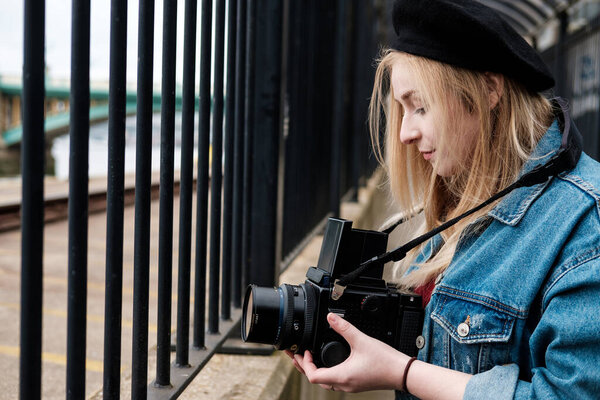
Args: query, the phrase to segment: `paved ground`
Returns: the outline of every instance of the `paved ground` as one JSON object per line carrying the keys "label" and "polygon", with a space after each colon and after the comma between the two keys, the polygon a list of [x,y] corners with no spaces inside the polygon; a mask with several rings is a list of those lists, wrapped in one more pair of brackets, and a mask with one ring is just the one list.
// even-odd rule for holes
{"label": "paved ground", "polygon": [[[43,350],[42,392],[44,399],[65,399],[67,307],[67,220],[46,224],[44,235]],[[0,369],[4,372],[0,382],[0,399],[18,399],[19,349],[20,288],[20,231],[0,232]],[[101,389],[103,364],[104,295],[106,215],[102,213],[90,215],[89,224],[88,292],[86,393],[88,397]],[[122,349],[122,370],[124,375],[130,374],[132,316],[134,207],[126,207],[124,218],[123,332]],[[157,262],[158,258],[158,201],[153,201],[152,206],[151,254],[150,315],[149,343],[151,348],[156,341]],[[176,294],[177,280],[177,235],[175,235],[173,265],[173,293]],[[174,231],[178,232],[178,203],[176,198],[174,206]],[[60,182],[49,186],[47,193],[61,193]],[[16,191],[0,190],[0,201],[14,195]],[[173,299],[172,324],[175,329],[176,299],[174,294]],[[154,377],[154,369],[148,375]]]}

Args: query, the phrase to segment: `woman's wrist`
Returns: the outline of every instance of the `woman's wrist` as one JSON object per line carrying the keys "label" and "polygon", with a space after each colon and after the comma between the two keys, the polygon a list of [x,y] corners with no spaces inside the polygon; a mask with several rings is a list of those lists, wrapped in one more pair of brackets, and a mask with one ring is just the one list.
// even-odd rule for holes
{"label": "woman's wrist", "polygon": [[[471,375],[437,366],[418,360],[413,361],[409,366],[408,363],[410,359],[408,356],[404,356],[403,365],[401,369],[402,375],[406,375],[406,392],[425,400],[429,399],[442,400],[455,400],[462,399],[468,381]],[[398,390],[402,390],[402,382],[400,378]]]}
{"label": "woman's wrist", "polygon": [[388,378],[391,380],[392,388],[395,390],[402,391],[404,384],[404,377],[407,365],[412,358],[401,352],[397,351],[397,356],[392,368],[389,368],[390,372],[394,373]]}
{"label": "woman's wrist", "polygon": [[417,357],[411,357],[407,362],[405,366],[401,383],[401,391],[403,392],[410,393],[407,386],[408,374],[412,365],[417,359]]}

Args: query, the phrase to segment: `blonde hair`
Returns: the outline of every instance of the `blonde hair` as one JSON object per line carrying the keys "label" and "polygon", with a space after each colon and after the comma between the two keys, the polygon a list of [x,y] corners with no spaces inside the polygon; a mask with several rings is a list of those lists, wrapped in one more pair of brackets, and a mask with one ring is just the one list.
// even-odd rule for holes
{"label": "blonde hair", "polygon": [[[392,50],[384,50],[378,62],[369,115],[371,138],[376,156],[386,171],[393,200],[406,212],[423,206],[425,221],[420,233],[430,230],[476,206],[513,182],[526,160],[552,120],[551,103],[540,94],[530,92],[519,83],[505,76],[497,105],[490,109],[490,94],[489,81],[484,73],[463,69],[428,59]],[[399,62],[409,69],[415,79],[414,83],[428,112],[436,118],[436,153],[441,148],[456,149],[460,139],[461,116],[468,112],[477,116],[479,124],[472,151],[467,160],[460,160],[456,171],[450,177],[442,177],[435,173],[435,167],[423,158],[416,147],[403,144],[400,139],[403,110],[401,104],[395,100],[390,80],[392,67]],[[411,251],[403,262],[396,266],[394,277],[402,287],[411,288],[427,283],[445,270],[450,263],[461,235],[466,228],[477,229],[477,224],[468,226],[491,209],[494,204],[466,218],[442,233],[444,244],[431,259],[418,265],[416,270],[406,275],[407,268],[412,265],[422,246]],[[383,126],[385,139],[381,144],[380,136]]]}

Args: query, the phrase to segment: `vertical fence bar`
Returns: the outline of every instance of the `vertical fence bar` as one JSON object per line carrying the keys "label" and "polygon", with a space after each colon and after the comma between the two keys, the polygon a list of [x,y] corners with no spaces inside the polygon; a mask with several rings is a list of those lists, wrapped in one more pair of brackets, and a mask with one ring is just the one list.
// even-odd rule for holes
{"label": "vertical fence bar", "polygon": [[174,146],[175,104],[175,76],[176,42],[177,0],[165,0],[163,10],[162,76],[161,101],[161,144],[160,169],[159,241],[158,301],[157,342],[157,361],[155,386],[170,386],[171,316],[172,274],[173,220]]}
{"label": "vertical fence bar", "polygon": [[235,110],[234,151],[233,160],[234,166],[233,189],[233,207],[232,248],[232,288],[233,292],[232,296],[234,308],[241,308],[242,278],[242,234],[243,202],[244,130],[244,108],[246,39],[246,0],[238,0],[236,31],[236,65],[235,88]]}
{"label": "vertical fence bar", "polygon": [[557,95],[562,96],[566,95],[567,62],[566,55],[566,47],[565,43],[568,35],[569,16],[567,11],[565,10],[558,14],[559,26],[558,38],[555,47],[555,75],[557,83],[555,89]]}
{"label": "vertical fence bar", "polygon": [[251,217],[252,195],[252,177],[253,155],[252,151],[254,131],[254,102],[255,69],[256,9],[256,0],[247,0],[246,44],[245,93],[245,109],[244,116],[245,120],[244,141],[244,165],[243,188],[243,210],[242,233],[242,286],[249,284],[251,278],[249,272],[251,267],[250,252],[250,239]]}
{"label": "vertical fence bar", "polygon": [[360,52],[360,68],[356,71],[355,78],[362,94],[361,100],[365,105],[361,113],[362,117],[360,121],[361,125],[357,142],[358,149],[360,149],[358,161],[359,165],[359,176],[358,180],[359,186],[364,186],[369,173],[368,160],[371,148],[367,126],[368,104],[371,92],[375,71],[372,60],[377,58],[378,45],[374,40],[373,33],[377,26],[376,11],[378,6],[374,4],[369,7],[365,7],[362,1],[356,0],[355,4],[358,4],[356,28],[359,36],[362,49]]}
{"label": "vertical fence bar", "polygon": [[[312,83],[310,67],[312,63],[309,34],[317,30],[308,15],[314,7],[310,2],[303,4],[291,2],[289,26],[290,35],[288,56],[290,60],[287,70],[288,82],[286,93],[288,104],[289,131],[285,141],[286,147],[286,170],[285,189],[290,195],[284,197],[285,205],[284,214],[287,218],[284,222],[284,231],[282,235],[284,240],[284,247],[283,252],[287,254],[291,253],[288,243],[298,244],[295,235],[300,234],[297,223],[290,223],[290,218],[296,217],[301,221],[307,221],[305,209],[308,205],[307,199],[311,191],[296,189],[302,187],[309,187],[304,182],[311,179],[311,174],[306,172],[307,168],[299,168],[300,161],[306,161],[306,165],[311,165],[310,156],[315,153],[307,146],[310,136],[299,132],[316,132],[308,128],[308,118],[301,118],[301,107],[311,91]],[[301,155],[295,150],[299,148],[308,149]],[[310,202],[310,207],[314,209],[314,203]],[[303,56],[302,50],[306,51],[307,56]]]}
{"label": "vertical fence bar", "polygon": [[[330,210],[331,133],[333,117],[333,76],[321,72],[334,70],[335,58],[331,56],[335,50],[336,2],[330,1],[311,0],[304,2],[290,2],[290,10],[288,27],[289,45],[288,67],[284,70],[287,74],[285,87],[289,98],[289,129],[287,135],[284,129],[286,153],[285,158],[285,180],[283,244],[284,261],[281,266],[285,267],[305,242],[305,238],[325,219]],[[300,154],[298,148],[305,149]],[[284,114],[284,128],[286,123]]]}
{"label": "vertical fence bar", "polygon": [[127,1],[117,0],[112,0],[111,5],[110,61],[109,82],[108,165],[107,198],[106,274],[105,293],[104,359],[103,387],[104,399],[118,398],[120,389],[122,289],[123,259],[124,182],[125,134],[126,102],[126,55],[127,33]]}
{"label": "vertical fence bar", "polygon": [[330,209],[334,217],[339,217],[340,212],[341,168],[342,132],[345,118],[344,113],[344,86],[346,79],[346,20],[347,4],[346,0],[337,0],[337,6],[335,50],[334,87],[334,107],[332,133],[331,162],[331,173],[330,188],[331,192],[330,201]]}
{"label": "vertical fence bar", "polygon": [[282,27],[283,5],[281,0],[263,0],[257,9],[256,20],[256,42],[262,44],[256,47],[256,64],[261,66],[255,70],[256,78],[254,113],[255,113],[254,128],[260,135],[254,135],[253,146],[254,160],[252,172],[253,178],[252,183],[253,187],[250,235],[251,258],[250,281],[262,286],[274,286],[277,272],[277,265],[280,260],[276,260],[277,240],[278,169],[281,128],[280,110],[281,104],[282,44]]}
{"label": "vertical fence bar", "polygon": [[89,83],[90,35],[90,0],[74,0],[72,4],[71,63],[70,128],[68,227],[68,305],[66,399],[81,399],[85,397],[86,319],[87,295],[87,258],[88,236],[88,173],[89,121],[90,94]]}
{"label": "vertical fence bar", "polygon": [[132,398],[142,400],[147,398],[148,342],[149,292],[150,240],[151,198],[152,132],[153,82],[154,0],[140,0],[139,6],[138,39],[137,92],[136,139],[135,213],[134,244],[134,277],[133,310],[132,365]]}
{"label": "vertical fence bar", "polygon": [[[302,5],[297,2],[291,3],[289,63],[287,91],[289,100],[289,134],[286,139],[286,170],[285,191],[293,195],[285,196],[284,245],[284,253],[290,254],[314,224],[314,216],[328,210],[329,204],[325,203],[325,211],[320,204],[324,200],[312,201],[315,192],[319,191],[316,178],[323,177],[323,173],[315,173],[325,158],[318,154],[324,150],[313,144],[323,134],[318,130],[325,130],[327,125],[321,120],[316,124],[320,112],[324,111],[316,101],[329,102],[327,87],[318,85],[315,79],[315,70],[321,70],[318,64],[322,59],[318,56],[316,44],[332,42],[322,37],[323,26],[327,26],[316,21],[316,16],[320,14],[313,0],[306,5]],[[298,148],[306,149],[301,155],[297,150]],[[328,200],[326,189],[325,196],[318,196]],[[318,89],[318,96],[314,95]],[[308,136],[307,132],[314,133]],[[325,148],[329,149],[329,143]]]}
{"label": "vertical fence bar", "polygon": [[368,96],[363,90],[364,86],[363,81],[365,81],[368,73],[364,67],[367,57],[366,44],[365,39],[367,38],[365,30],[368,27],[363,23],[365,20],[366,7],[364,2],[359,0],[352,0],[352,22],[351,26],[352,32],[351,40],[353,52],[351,62],[353,66],[352,79],[353,99],[351,103],[353,121],[351,139],[352,156],[350,159],[351,178],[350,185],[353,188],[352,201],[358,201],[359,187],[359,181],[361,173],[361,155],[365,149],[362,145],[362,138],[366,133],[364,128],[366,121],[364,110],[368,109],[368,103],[366,103]]}
{"label": "vertical fence bar", "polygon": [[207,225],[208,213],[209,155],[210,119],[211,109],[210,80],[212,33],[212,0],[202,0],[201,33],[201,45],[199,95],[198,158],[197,173],[197,185],[196,236],[194,316],[193,345],[196,349],[204,348],[205,344],[206,269],[207,249]]}
{"label": "vertical fence bar", "polygon": [[197,0],[185,0],[183,79],[182,108],[182,124],[180,195],[179,237],[179,264],[178,283],[176,365],[183,367],[189,367],[189,323],[190,299],[191,232],[192,212],[193,178],[194,117],[195,111],[195,61]]}
{"label": "vertical fence bar", "polygon": [[[395,33],[391,24],[378,16],[383,15],[389,15],[393,6],[390,2],[382,2],[373,4],[371,19],[371,28],[368,33],[369,41],[371,51],[370,55],[373,60],[379,57],[382,42],[389,42]],[[374,156],[370,156],[365,161],[365,168],[370,175],[379,167],[378,162]],[[367,83],[369,96],[371,93],[375,79],[374,65],[370,64],[371,68]],[[373,151],[368,135],[365,138],[365,144],[369,146],[372,155]]]}
{"label": "vertical fence bar", "polygon": [[[332,105],[334,101],[332,97],[332,83],[330,77],[321,72],[333,67],[335,60],[327,55],[332,53],[335,41],[331,33],[335,28],[335,3],[331,1],[327,2],[312,0],[310,9],[303,10],[309,25],[301,28],[307,34],[305,39],[306,47],[300,49],[300,56],[311,54],[305,66],[308,77],[308,89],[302,99],[298,117],[307,120],[301,124],[296,120],[296,128],[299,135],[303,135],[304,129],[318,134],[302,140],[306,145],[315,150],[307,162],[310,164],[298,163],[298,165],[305,165],[311,170],[311,174],[302,174],[300,179],[302,183],[299,189],[307,192],[306,188],[318,187],[322,192],[321,201],[313,202],[311,194],[307,194],[301,199],[302,219],[309,221],[314,225],[317,220],[315,213],[318,209],[319,220],[323,218],[329,211],[330,191],[330,179],[328,173],[331,141],[330,135],[332,116]],[[300,68],[297,72],[300,88],[304,79],[303,75],[304,71]],[[300,241],[302,237],[296,234],[296,241]],[[302,234],[306,234],[308,230],[304,227]],[[307,208],[306,203],[315,205]],[[302,19],[299,24],[303,25]]]}
{"label": "vertical fence bar", "polygon": [[211,152],[212,157],[211,170],[211,201],[210,206],[211,210],[210,225],[209,290],[209,301],[208,332],[212,334],[218,333],[219,299],[220,251],[221,226],[222,156],[223,114],[224,36],[225,14],[225,0],[217,0],[215,12],[215,47],[213,95],[212,131]]}
{"label": "vertical fence bar", "polygon": [[224,144],[225,151],[224,156],[224,188],[223,192],[224,198],[223,202],[222,263],[221,306],[221,318],[224,320],[229,320],[231,315],[231,297],[232,281],[231,283],[232,254],[233,180],[234,162],[233,158],[234,148],[234,121],[236,54],[236,38],[237,0],[228,0],[227,25],[228,25],[227,44],[227,77],[225,114],[226,118]]}
{"label": "vertical fence bar", "polygon": [[21,400],[41,399],[42,306],[43,244],[44,210],[44,151],[45,147],[44,132],[44,80],[45,60],[44,56],[45,42],[45,0],[24,0],[24,52],[23,69],[22,120],[23,134],[21,146],[22,155],[21,162],[22,179],[21,250],[21,306],[19,395]]}
{"label": "vertical fence bar", "polygon": [[276,166],[274,171],[275,185],[275,230],[274,237],[275,241],[274,280],[274,286],[278,281],[278,276],[282,272],[283,250],[283,238],[285,186],[286,144],[286,139],[289,134],[290,101],[287,95],[288,77],[288,69],[289,33],[291,28],[290,13],[291,7],[290,0],[283,0],[279,10],[280,26],[280,30],[279,34],[281,38],[276,45],[279,47],[279,73],[278,91],[277,96],[279,100],[279,106],[277,116],[279,120],[277,124],[277,138],[275,144],[278,145],[277,156],[275,159]]}

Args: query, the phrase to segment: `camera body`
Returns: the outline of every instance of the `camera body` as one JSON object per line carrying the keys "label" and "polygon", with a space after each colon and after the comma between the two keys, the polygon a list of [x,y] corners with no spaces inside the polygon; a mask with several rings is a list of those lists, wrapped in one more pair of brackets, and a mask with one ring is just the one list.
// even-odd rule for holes
{"label": "camera body", "polygon": [[421,334],[424,316],[420,295],[400,291],[382,279],[383,265],[374,265],[349,285],[339,299],[334,300],[331,295],[335,280],[357,268],[361,263],[386,252],[388,235],[383,232],[352,229],[352,221],[330,218],[326,227],[317,267],[308,268],[305,283],[298,285],[283,284],[278,288],[262,288],[252,285],[247,290],[244,303],[242,322],[242,338],[246,341],[273,344],[278,349],[288,349],[299,353],[307,349],[312,352],[315,364],[320,367],[331,367],[344,361],[351,352],[346,341],[329,326],[326,317],[329,312],[337,314],[366,334],[383,342],[411,356],[417,356],[416,338]]}

